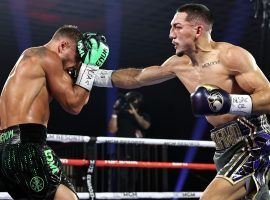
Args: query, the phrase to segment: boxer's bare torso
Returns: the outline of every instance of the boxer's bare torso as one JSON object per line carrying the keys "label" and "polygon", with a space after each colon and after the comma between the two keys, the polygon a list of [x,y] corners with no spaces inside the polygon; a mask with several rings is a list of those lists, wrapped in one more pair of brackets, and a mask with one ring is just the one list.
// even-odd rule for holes
{"label": "boxer's bare torso", "polygon": [[[213,50],[206,52],[201,52],[202,59],[198,59],[196,64],[192,63],[189,57],[185,56],[186,57],[181,58],[174,56],[169,59],[165,65],[172,66],[176,65],[172,69],[176,75],[181,81],[190,93],[194,92],[199,85],[208,84],[220,87],[230,93],[235,94],[239,94],[252,93],[254,89],[247,84],[243,83],[241,84],[245,84],[245,90],[240,87],[235,78],[235,76],[239,74],[238,67],[229,66],[232,61],[225,60],[229,59],[227,53],[228,53],[228,49],[232,47],[232,45],[225,43],[213,43]],[[208,116],[206,117],[209,123],[210,123],[214,126],[217,126],[232,120],[236,118],[237,116],[229,114],[224,114],[226,115]],[[175,64],[170,64],[173,63],[175,62]],[[176,63],[179,62],[179,64]]]}
{"label": "boxer's bare torso", "polygon": [[54,97],[66,111],[74,114],[79,113],[83,106],[85,105],[89,98],[89,92],[78,86],[74,86],[72,78],[68,75],[67,70],[74,67],[78,69],[78,64],[76,47],[71,45],[73,41],[63,38],[68,41],[67,48],[60,53],[58,51],[61,40],[57,41],[52,41],[43,46],[30,48],[24,51],[11,71],[2,91],[0,105],[1,129],[4,129],[13,125],[25,123],[33,123],[40,124],[47,126],[50,113],[49,104]]}
{"label": "boxer's bare torso", "polygon": [[[253,101],[253,112],[260,114],[265,112],[269,112],[269,100],[266,98],[259,98],[263,95],[269,96],[269,88],[269,82],[260,70],[251,54],[245,50],[241,48],[228,43],[211,41],[211,49],[204,51],[200,51],[190,56],[185,55],[181,57],[175,55],[166,60],[161,66],[152,66],[139,70],[129,69],[119,70],[113,73],[112,79],[115,86],[126,88],[132,88],[140,86],[152,85],[176,77],[182,82],[190,93],[194,92],[199,85],[208,84],[217,86],[225,90],[230,93],[239,94],[251,94]],[[238,117],[237,115],[226,114],[225,115],[207,116],[207,120],[215,127],[221,125]]]}
{"label": "boxer's bare torso", "polygon": [[[171,57],[160,66],[152,66],[139,70],[129,69],[116,71],[112,77],[112,81],[117,87],[132,88],[156,84],[167,80],[176,77],[181,81],[190,93],[197,93],[191,96],[191,101],[197,97],[197,101],[192,102],[193,109],[197,107],[201,109],[200,114],[206,114],[208,122],[215,127],[220,126],[226,126],[224,123],[246,115],[255,114],[270,114],[270,86],[269,82],[256,63],[252,55],[244,49],[225,42],[214,42],[211,37],[212,28],[214,20],[210,11],[206,6],[199,4],[186,4],[178,9],[171,22],[171,26],[169,36],[175,48],[175,55]],[[262,171],[269,170],[269,166],[262,162],[254,172],[247,170],[246,163],[251,163],[248,157],[252,157],[251,160],[255,160],[249,148],[235,147],[231,151],[227,149],[223,155],[220,151],[214,158],[220,169],[218,173],[222,170],[230,177],[239,177],[231,171],[236,165],[240,175],[244,171],[249,173],[243,180],[233,184],[225,178],[216,177],[208,186],[203,193],[200,199],[241,199],[245,196],[249,197],[258,192],[258,185],[255,180],[252,185],[252,182],[248,177],[255,173],[264,178]],[[228,98],[223,98],[223,105],[227,104],[232,108],[242,96],[242,100],[247,102],[236,104],[237,108],[248,108],[248,112],[243,113],[233,112],[240,115],[221,114],[225,112],[211,112],[209,101],[209,94],[205,95],[207,88],[204,86],[204,94],[202,88],[204,84],[212,85],[220,91],[229,96]],[[258,200],[262,195],[268,199],[269,195],[266,181],[266,185],[262,185]],[[226,131],[225,135],[231,140],[232,133]],[[236,94],[237,98],[230,102],[231,94]],[[258,153],[258,160],[262,159],[263,154]],[[266,123],[262,126],[269,126],[266,120],[259,123]],[[256,126],[252,125],[252,130],[256,130]],[[240,162],[246,168],[240,168]],[[229,141],[223,138],[222,143]],[[244,138],[241,136],[237,142]],[[255,147],[256,151],[261,148]],[[235,154],[241,152],[241,155]],[[200,89],[196,90],[199,85]],[[170,92],[178,92],[176,91],[167,91]],[[249,168],[253,169],[254,165]]]}
{"label": "boxer's bare torso", "polygon": [[46,62],[46,50],[43,46],[26,50],[21,56],[15,65],[10,74],[6,82],[2,91],[1,98],[0,108],[1,124],[2,129],[6,128],[12,125],[24,123],[33,123],[42,124],[46,126],[49,118],[49,103],[51,99],[47,86],[46,81],[45,73],[42,67]]}

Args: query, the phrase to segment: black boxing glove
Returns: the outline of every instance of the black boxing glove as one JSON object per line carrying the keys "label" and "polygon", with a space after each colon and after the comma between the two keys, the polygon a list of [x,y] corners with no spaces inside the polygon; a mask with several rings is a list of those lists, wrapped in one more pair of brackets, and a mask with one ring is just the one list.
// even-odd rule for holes
{"label": "black boxing glove", "polygon": [[252,100],[250,96],[248,95],[242,95],[230,94],[224,90],[212,85],[203,85],[196,88],[195,92],[191,94],[190,99],[191,97],[191,104],[193,112],[195,116],[208,115],[217,115],[224,114],[228,113],[238,115],[250,115],[252,111]]}

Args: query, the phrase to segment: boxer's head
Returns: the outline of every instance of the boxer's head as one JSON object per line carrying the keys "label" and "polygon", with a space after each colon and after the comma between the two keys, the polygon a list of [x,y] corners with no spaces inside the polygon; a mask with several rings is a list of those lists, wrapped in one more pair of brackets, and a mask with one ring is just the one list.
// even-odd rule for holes
{"label": "boxer's head", "polygon": [[178,8],[176,13],[171,23],[170,35],[168,36],[171,38],[176,50],[176,55],[182,56],[184,54],[188,54],[196,49],[195,45],[197,40],[203,35],[207,32],[211,33],[213,22],[213,18],[211,13],[209,9],[205,6],[201,4],[186,4]]}
{"label": "boxer's head", "polygon": [[70,25],[65,25],[61,27],[53,34],[52,40],[56,41],[57,47],[57,52],[61,59],[65,70],[67,70],[71,68],[76,68],[76,70],[79,66],[81,61],[77,50],[77,42],[83,38],[83,35],[76,26]]}

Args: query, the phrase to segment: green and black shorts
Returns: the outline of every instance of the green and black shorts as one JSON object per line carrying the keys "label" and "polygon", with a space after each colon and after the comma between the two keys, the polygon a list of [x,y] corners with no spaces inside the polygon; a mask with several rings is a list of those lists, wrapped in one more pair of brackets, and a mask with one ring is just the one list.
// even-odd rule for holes
{"label": "green and black shorts", "polygon": [[0,164],[0,180],[3,184],[5,188],[4,189],[15,199],[21,199],[50,200],[54,199],[55,194],[59,185],[62,184],[68,187],[76,194],[74,188],[64,172],[61,161],[54,152],[46,143],[47,130],[45,126],[38,124],[22,124],[10,127],[0,132],[0,153],[1,157]]}

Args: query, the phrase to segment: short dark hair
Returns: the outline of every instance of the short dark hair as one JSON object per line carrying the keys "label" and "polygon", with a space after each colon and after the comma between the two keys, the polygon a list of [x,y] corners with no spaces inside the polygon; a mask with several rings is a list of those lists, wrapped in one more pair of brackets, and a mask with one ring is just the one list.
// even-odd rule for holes
{"label": "short dark hair", "polygon": [[211,12],[205,5],[201,4],[189,3],[191,4],[185,4],[181,6],[177,9],[177,12],[183,12],[187,13],[187,15],[186,20],[190,22],[190,21],[194,21],[198,19],[198,18],[204,21],[209,27],[211,29],[214,22],[213,16]]}
{"label": "short dark hair", "polygon": [[58,39],[60,37],[67,37],[73,40],[75,40],[75,42],[77,42],[83,38],[83,34],[80,31],[77,26],[73,25],[64,25],[57,30],[56,31],[53,36],[52,39]]}

